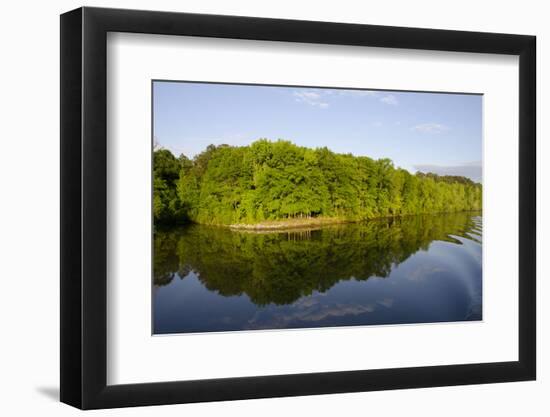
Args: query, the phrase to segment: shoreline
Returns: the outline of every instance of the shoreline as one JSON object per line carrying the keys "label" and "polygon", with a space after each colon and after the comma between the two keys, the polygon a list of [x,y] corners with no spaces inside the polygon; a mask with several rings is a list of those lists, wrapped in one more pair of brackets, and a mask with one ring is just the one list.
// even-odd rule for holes
{"label": "shoreline", "polygon": [[330,217],[323,217],[299,219],[265,221],[265,222],[250,224],[243,223],[226,225],[219,225],[217,226],[229,228],[233,230],[256,231],[267,231],[288,230],[310,228],[333,225],[359,223],[367,221],[377,221],[385,219],[395,219],[399,218],[423,215],[442,215],[447,214],[477,212],[482,213],[482,210],[463,210],[465,211],[453,212],[426,213],[376,217],[366,220],[354,220]]}
{"label": "shoreline", "polygon": [[251,224],[232,224],[225,226],[231,229],[236,230],[263,231],[285,230],[290,229],[296,229],[316,227],[339,224],[355,223],[355,221],[345,219],[324,217],[326,218],[318,218],[282,220],[277,220]]}
{"label": "shoreline", "polygon": [[432,216],[462,213],[478,213],[482,216],[483,210],[463,210],[465,211],[449,212],[425,213],[375,217],[368,219],[355,220],[333,217],[324,217],[280,220],[273,220],[250,224],[245,223],[229,224],[214,224],[190,222],[182,223],[177,225],[169,224],[156,225],[153,227],[166,228],[171,228],[177,226],[183,226],[198,225],[210,227],[225,228],[233,231],[256,232],[278,232],[308,230],[316,230],[326,226],[332,226],[376,221],[380,221],[386,219],[396,219],[420,216]]}

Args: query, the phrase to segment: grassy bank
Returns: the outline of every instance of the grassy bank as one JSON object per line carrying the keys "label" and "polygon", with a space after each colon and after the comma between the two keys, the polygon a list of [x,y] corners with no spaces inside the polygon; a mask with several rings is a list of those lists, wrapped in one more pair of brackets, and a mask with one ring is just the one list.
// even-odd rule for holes
{"label": "grassy bank", "polygon": [[262,231],[270,231],[307,228],[314,228],[329,225],[356,223],[368,221],[375,221],[384,219],[413,217],[421,215],[426,215],[431,216],[458,213],[481,213],[481,210],[465,210],[458,212],[448,212],[426,213],[410,215],[381,216],[376,218],[357,220],[353,220],[336,217],[321,217],[299,218],[295,218],[279,220],[273,220],[250,224],[241,224],[217,225],[223,227],[228,227],[235,230]]}
{"label": "grassy bank", "polygon": [[265,221],[263,222],[251,224],[232,224],[228,226],[232,229],[245,230],[253,230],[257,231],[266,230],[266,231],[273,230],[282,230],[291,229],[308,228],[334,224],[350,223],[352,221],[341,218],[333,217],[312,217],[310,218],[295,218],[280,220]]}

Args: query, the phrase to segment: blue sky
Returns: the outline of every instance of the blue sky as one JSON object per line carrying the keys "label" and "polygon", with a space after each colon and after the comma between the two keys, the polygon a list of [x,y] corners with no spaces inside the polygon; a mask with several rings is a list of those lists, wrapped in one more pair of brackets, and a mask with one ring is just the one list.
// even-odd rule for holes
{"label": "blue sky", "polygon": [[246,145],[260,138],[289,140],[299,145],[312,148],[326,146],[335,152],[369,156],[373,158],[391,158],[395,164],[413,173],[418,171],[467,176],[476,181],[481,181],[482,121],[482,96],[476,95],[333,89],[281,87],[154,81],[154,137],[157,144],[171,150],[176,156],[182,153],[191,158],[211,144]]}

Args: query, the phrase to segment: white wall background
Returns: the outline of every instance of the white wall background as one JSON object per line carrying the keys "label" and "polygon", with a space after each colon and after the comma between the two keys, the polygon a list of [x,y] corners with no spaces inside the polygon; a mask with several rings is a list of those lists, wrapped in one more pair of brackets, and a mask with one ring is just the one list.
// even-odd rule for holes
{"label": "white wall background", "polygon": [[[0,207],[0,274],[4,289],[0,294],[1,342],[0,347],[0,412],[4,415],[76,415],[78,411],[58,402],[59,272],[59,14],[82,5],[77,1],[62,0],[54,2],[10,2],[3,5],[1,24],[0,107],[3,149],[0,153],[0,184],[3,198]],[[542,166],[543,162],[550,160],[550,149],[544,141],[550,125],[543,117],[550,92],[550,84],[543,74],[550,74],[550,29],[544,2],[533,0],[513,1],[474,1],[446,2],[425,0],[374,2],[341,0],[337,2],[282,0],[273,1],[231,0],[148,1],[144,0],[100,1],[87,0],[86,5],[205,13],[226,14],[452,29],[533,34],[538,37],[538,77],[539,243],[538,258],[542,261],[550,248],[550,221],[540,213],[550,210],[549,192],[542,189],[550,177],[550,165]],[[547,396],[550,391],[550,361],[547,357],[550,341],[550,327],[545,323],[550,314],[550,286],[546,279],[550,272],[548,264],[539,261],[538,308],[539,352],[538,381],[534,382],[276,399],[99,411],[93,415],[164,416],[186,414],[197,416],[269,416],[313,414],[330,416],[346,413],[353,415],[405,415],[414,416],[515,415],[544,416],[550,412]]]}

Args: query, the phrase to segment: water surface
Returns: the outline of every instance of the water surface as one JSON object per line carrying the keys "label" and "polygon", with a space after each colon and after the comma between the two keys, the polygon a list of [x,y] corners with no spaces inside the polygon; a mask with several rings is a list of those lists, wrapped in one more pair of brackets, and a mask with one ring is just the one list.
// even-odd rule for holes
{"label": "water surface", "polygon": [[367,223],[328,226],[315,230],[261,233],[229,230],[225,228],[194,225],[156,230],[154,237],[153,330],[154,334],[269,329],[461,321],[482,320],[482,218],[480,213],[458,213],[454,214],[409,217],[371,221]]}

